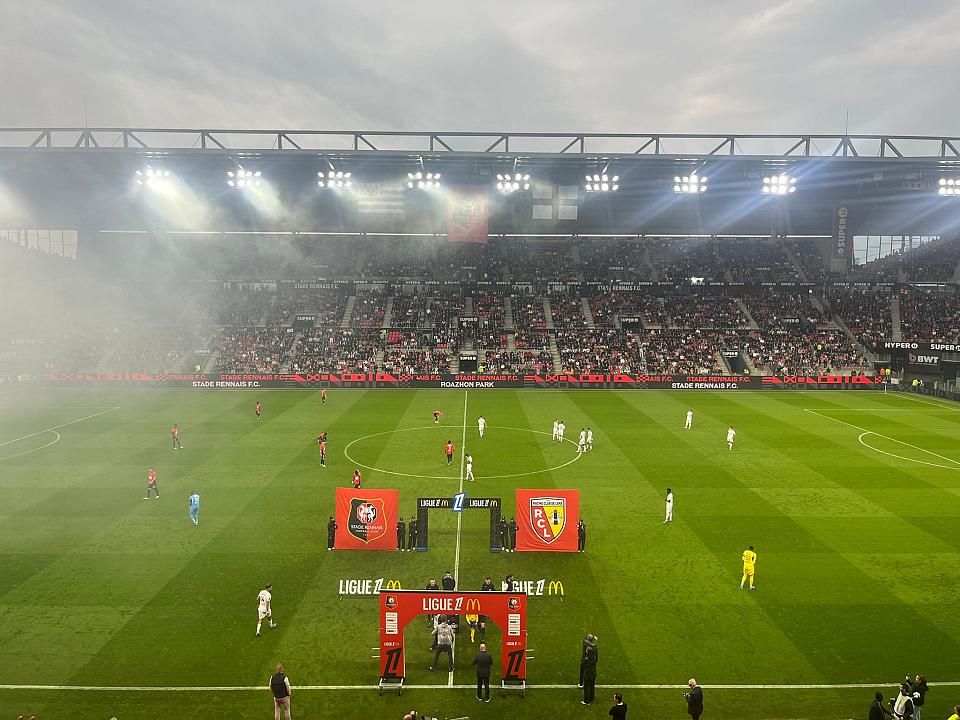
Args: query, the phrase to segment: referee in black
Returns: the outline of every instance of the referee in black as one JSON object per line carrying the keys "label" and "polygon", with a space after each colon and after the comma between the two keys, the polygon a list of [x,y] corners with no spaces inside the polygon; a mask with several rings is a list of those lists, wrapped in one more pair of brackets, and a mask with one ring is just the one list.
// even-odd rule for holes
{"label": "referee in black", "polygon": [[335,539],[335,533],[338,527],[338,526],[333,516],[330,516],[327,527],[327,533],[328,551],[334,549]]}
{"label": "referee in black", "polygon": [[578,523],[578,552],[585,552],[586,534],[586,530],[584,522],[581,517]]}
{"label": "referee in black", "polygon": [[404,551],[406,539],[406,526],[403,517],[401,516],[397,524],[397,547],[398,551]]}
{"label": "referee in black", "polygon": [[416,549],[417,541],[417,523],[416,518],[411,518],[408,524],[408,540],[407,549],[408,551]]}

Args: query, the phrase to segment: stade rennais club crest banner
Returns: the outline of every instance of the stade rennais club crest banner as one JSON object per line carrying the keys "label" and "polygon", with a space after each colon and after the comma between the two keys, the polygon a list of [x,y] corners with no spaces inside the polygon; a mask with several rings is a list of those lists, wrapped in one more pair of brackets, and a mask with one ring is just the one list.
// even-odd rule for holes
{"label": "stade rennais club crest banner", "polygon": [[389,550],[393,551],[397,550],[396,526],[398,513],[399,491],[394,489],[366,490],[359,490],[351,488],[336,488],[336,516],[337,528],[335,538],[335,549],[340,550],[344,549],[365,550]]}
{"label": "stade rennais club crest banner", "polygon": [[488,243],[488,199],[485,191],[466,189],[452,189],[448,196],[447,233],[449,242],[459,242]]}
{"label": "stade rennais club crest banner", "polygon": [[579,490],[536,490],[516,489],[516,513],[517,529],[516,550],[521,551],[576,552],[578,548]]}

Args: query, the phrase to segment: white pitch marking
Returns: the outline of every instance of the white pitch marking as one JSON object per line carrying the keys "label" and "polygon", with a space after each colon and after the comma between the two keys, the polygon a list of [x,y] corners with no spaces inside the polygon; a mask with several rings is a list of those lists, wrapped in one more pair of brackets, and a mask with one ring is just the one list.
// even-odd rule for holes
{"label": "white pitch marking", "polygon": [[[865,447],[885,455],[902,460],[945,469],[960,470],[960,464],[952,466],[944,465],[936,463],[931,463],[891,453],[872,446],[865,442],[863,438],[868,435],[879,435],[871,431],[867,431],[858,435],[858,442]],[[943,457],[925,450],[922,452],[927,452],[938,457]]]}
{"label": "white pitch marking", "polygon": [[[64,427],[105,414],[112,412],[121,408],[118,406],[114,406],[102,411],[55,426],[7,441],[0,444],[0,448],[19,441],[27,439],[43,434],[55,431]],[[7,457],[15,457],[19,455],[13,455]],[[48,446],[54,444],[49,442]]]}
{"label": "white pitch marking", "polygon": [[33,453],[51,446],[56,443],[61,439],[61,435],[57,432],[53,430],[45,431],[50,432],[57,436],[56,438],[50,442],[46,444],[33,449],[10,455],[0,457],[0,461],[14,458]]}
{"label": "white pitch marking", "polygon": [[958,407],[949,401],[941,401],[936,399],[926,400],[906,394],[902,392],[892,393],[893,397],[899,397],[902,399],[908,400],[935,407],[945,410],[956,411],[960,411],[960,407]]}
{"label": "white pitch marking", "polygon": [[[946,469],[960,469],[960,462],[926,449],[886,435],[872,431],[842,420],[828,416],[814,410],[804,409],[805,411],[835,422],[840,423],[861,431],[862,435],[858,438],[863,446],[875,451],[890,455],[890,453],[886,453],[862,442],[861,438],[865,435],[870,434],[886,439],[892,442],[904,445],[954,464],[955,465]],[[916,463],[927,465],[932,464],[923,461],[906,458],[894,455],[894,457]],[[947,467],[940,465],[934,465],[938,467]]]}
{"label": "white pitch marking", "polygon": [[[58,691],[125,692],[262,692],[265,686],[93,686],[71,685],[26,685],[0,684],[0,690]],[[871,683],[809,684],[729,684],[701,685],[704,689],[721,690],[803,690],[854,689],[884,687],[898,687],[884,682]],[[296,690],[315,691],[366,691],[377,690],[379,685],[295,685]],[[596,686],[603,689],[675,690],[688,688],[687,684],[604,684]],[[404,685],[405,689],[476,689],[474,684],[448,685],[429,684],[425,685]],[[528,689],[573,689],[578,686],[570,684],[527,684]],[[930,682],[930,687],[960,687],[960,681]]]}
{"label": "white pitch marking", "polygon": [[[409,428],[401,428],[375,433],[358,438],[352,441],[345,446],[343,451],[346,458],[356,465],[371,471],[402,477],[429,479],[450,480],[449,476],[423,475],[386,470],[381,468],[365,465],[350,456],[348,451],[356,443],[374,437],[387,434],[420,430],[436,429],[436,425],[432,425]],[[500,479],[535,475],[561,469],[579,460],[581,455],[575,454],[573,459],[559,465],[544,469],[511,474],[495,475],[482,475],[480,479]],[[540,434],[551,434],[544,431],[540,431],[527,428],[517,428],[488,425],[487,428],[495,428]],[[563,442],[568,442],[576,447],[576,442],[566,437]],[[466,429],[466,424],[464,424],[464,434]]]}

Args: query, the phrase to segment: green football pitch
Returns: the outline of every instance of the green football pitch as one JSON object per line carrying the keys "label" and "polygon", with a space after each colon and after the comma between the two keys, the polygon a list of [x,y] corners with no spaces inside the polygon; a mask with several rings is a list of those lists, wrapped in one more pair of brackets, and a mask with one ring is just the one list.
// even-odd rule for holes
{"label": "green football pitch", "polygon": [[[269,718],[273,705],[265,686],[275,663],[283,661],[293,685],[294,717],[399,718],[411,708],[443,718],[606,717],[613,692],[621,688],[633,717],[686,717],[681,686],[693,675],[705,686],[705,718],[847,718],[864,716],[875,688],[889,696],[904,673],[925,673],[932,684],[923,715],[946,718],[960,695],[960,407],[928,398],[876,392],[771,392],[331,390],[325,405],[310,391],[38,391],[0,395],[0,717],[81,718]],[[478,588],[484,576],[563,582],[564,595],[530,597],[528,693],[476,704],[470,660],[475,649],[461,631],[455,673],[432,672],[426,623],[414,621],[406,632],[407,688],[402,695],[377,693],[378,609],[372,597],[339,597],[341,579],[398,579],[404,588],[419,587],[454,570],[461,588]],[[485,512],[455,513],[432,511],[429,553],[326,552],[326,519],[333,511],[335,486],[349,486],[354,467],[364,465],[364,486],[399,488],[401,515],[413,515],[416,497],[451,495],[461,487],[461,464],[448,467],[441,448],[448,438],[474,455],[477,480],[463,483],[469,495],[501,497],[512,515],[514,488],[579,488],[588,537],[586,554],[490,553]],[[598,703],[585,709],[576,686],[581,637],[589,631],[599,636]],[[563,418],[570,438],[589,425],[595,437],[593,451],[576,460],[575,445],[550,440],[553,419]],[[257,592],[272,582],[276,627],[255,638]],[[749,544],[758,552],[756,591],[740,590],[741,552]],[[203,498],[198,528],[188,519],[187,496],[195,488]],[[160,499],[143,500],[148,466],[157,470]],[[315,437],[329,431],[329,467],[321,470]],[[676,497],[674,523],[662,524],[667,486]],[[174,422],[182,429],[183,450],[172,450],[169,431]],[[728,424],[738,431],[733,452],[724,443]],[[499,670],[499,630],[488,638]],[[692,431],[682,429],[688,406],[696,413]],[[478,438],[476,417],[488,420],[487,438]],[[438,407],[445,412],[439,427],[430,414]]]}

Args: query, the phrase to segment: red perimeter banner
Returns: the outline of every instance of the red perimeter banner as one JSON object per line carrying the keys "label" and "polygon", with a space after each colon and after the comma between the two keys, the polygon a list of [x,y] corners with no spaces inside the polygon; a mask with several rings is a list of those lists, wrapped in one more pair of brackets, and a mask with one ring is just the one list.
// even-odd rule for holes
{"label": "red perimeter banner", "polygon": [[579,490],[534,490],[516,489],[517,544],[516,550],[521,551],[578,552]]}
{"label": "red perimeter banner", "polygon": [[359,490],[351,488],[336,488],[336,516],[337,528],[335,538],[335,549],[340,550],[346,549],[361,550],[386,550],[395,551],[397,547],[396,526],[398,514],[399,491],[394,489],[368,490]]}
{"label": "red perimeter banner", "polygon": [[488,243],[488,203],[486,191],[454,190],[450,194],[448,200],[448,225],[447,232],[449,242]]}
{"label": "red perimeter banner", "polygon": [[[386,680],[395,680],[405,677],[404,629],[418,614],[447,615],[477,614],[485,616],[501,629],[501,674],[504,680],[521,681],[526,679],[527,605],[528,600],[525,593],[489,591],[465,592],[382,590],[380,594],[380,678]],[[462,638],[454,644],[454,656],[459,667],[465,669],[473,656],[460,657]],[[464,654],[475,652],[477,646],[463,645]]]}

